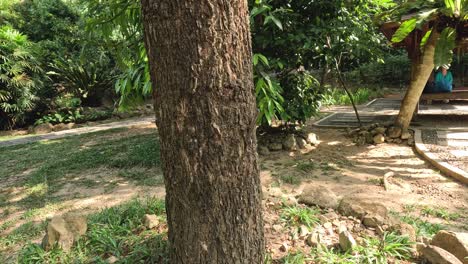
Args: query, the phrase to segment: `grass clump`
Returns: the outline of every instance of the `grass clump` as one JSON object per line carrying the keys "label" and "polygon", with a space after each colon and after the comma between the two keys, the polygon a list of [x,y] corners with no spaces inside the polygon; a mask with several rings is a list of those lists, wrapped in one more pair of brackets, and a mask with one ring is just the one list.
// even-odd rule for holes
{"label": "grass clump", "polygon": [[144,201],[140,200],[134,200],[120,206],[109,208],[88,217],[88,231],[77,243],[69,253],[65,253],[61,249],[55,248],[50,251],[46,252],[37,244],[29,243],[22,249],[18,258],[18,263],[106,263],[105,261],[108,257],[113,256],[117,257],[120,263],[167,263],[167,240],[165,232],[160,233],[142,228],[143,224],[143,216],[146,214],[155,214],[159,216],[162,222],[164,222],[165,216],[164,205],[163,201],[151,198]]}
{"label": "grass clump", "polygon": [[33,239],[38,236],[42,233],[46,225],[46,221],[38,223],[30,221],[21,225],[6,236],[0,236],[0,252],[6,251],[10,248],[15,246],[25,241]]}
{"label": "grass clump", "polygon": [[301,171],[304,172],[310,172],[316,169],[316,165],[313,162],[309,161],[305,161],[307,162],[302,162],[298,164],[297,164],[296,168]]}
{"label": "grass clump", "polygon": [[310,228],[316,225],[320,222],[318,218],[320,211],[317,209],[299,205],[295,206],[283,208],[280,215],[280,219],[286,223],[291,226],[297,226],[304,225]]}
{"label": "grass clump", "polygon": [[312,249],[311,253],[314,263],[326,264],[330,263],[339,264],[352,264],[356,263],[367,264],[388,264],[390,259],[407,260],[411,258],[412,243],[407,236],[400,236],[393,233],[384,233],[383,238],[365,238],[363,245],[358,246],[354,249],[355,253],[347,252],[343,252],[333,248],[330,249],[326,247],[322,246]]}
{"label": "grass clump", "polygon": [[447,210],[443,208],[432,208],[427,206],[423,208],[422,207],[421,213],[424,215],[428,216],[432,216],[444,219],[445,220],[457,220],[460,216],[459,214],[455,213],[451,213]]}
{"label": "grass clump", "polygon": [[431,223],[429,222],[413,216],[404,216],[400,217],[402,221],[412,225],[414,228],[415,226],[417,236],[431,237],[441,230],[445,228],[444,227],[443,225]]}
{"label": "grass clump", "polygon": [[289,175],[284,175],[280,176],[280,179],[282,183],[284,183],[294,185],[299,185],[301,182],[301,177],[300,177],[293,175],[287,174]]}
{"label": "grass clump", "polygon": [[389,258],[403,259],[407,259],[411,258],[411,247],[413,243],[409,241],[409,237],[397,235],[393,233],[384,233],[382,239],[374,238],[369,238],[365,239],[363,246],[358,247],[357,251],[359,252],[358,259],[360,260],[356,263],[375,264],[373,263],[382,264],[388,263]]}
{"label": "grass clump", "polygon": [[282,264],[303,264],[308,263],[306,262],[310,260],[303,252],[298,251],[298,252],[289,253],[279,261]]}

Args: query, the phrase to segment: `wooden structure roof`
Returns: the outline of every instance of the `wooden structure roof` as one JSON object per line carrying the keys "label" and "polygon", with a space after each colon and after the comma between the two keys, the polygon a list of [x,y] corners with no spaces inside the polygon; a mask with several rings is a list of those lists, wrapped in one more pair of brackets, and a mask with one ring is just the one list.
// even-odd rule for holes
{"label": "wooden structure roof", "polygon": [[[416,29],[409,34],[402,42],[392,44],[396,47],[401,47],[406,49],[408,53],[409,58],[413,60],[419,58],[421,49],[420,48],[420,44],[423,37],[430,28],[432,22],[428,22],[430,23],[425,25],[420,29]],[[460,53],[464,53],[468,51],[468,23],[465,23],[457,28],[457,43],[456,52]],[[381,25],[380,29],[387,39],[390,40],[401,24],[401,22],[386,22]],[[402,17],[401,21],[409,20],[417,14],[411,14]]]}

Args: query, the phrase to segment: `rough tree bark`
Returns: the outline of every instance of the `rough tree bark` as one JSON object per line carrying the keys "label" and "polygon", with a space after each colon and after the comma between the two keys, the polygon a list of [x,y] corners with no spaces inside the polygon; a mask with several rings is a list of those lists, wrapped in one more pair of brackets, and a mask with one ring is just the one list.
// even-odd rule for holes
{"label": "rough tree bark", "polygon": [[408,129],[419,99],[430,76],[434,68],[434,55],[436,43],[440,34],[434,29],[424,48],[424,50],[420,59],[417,63],[413,71],[410,85],[401,104],[400,111],[395,122],[395,126],[401,128],[399,135],[400,134]]}
{"label": "rough tree bark", "polygon": [[142,0],[143,20],[152,81],[154,85],[155,110],[161,145],[161,153],[166,189],[166,206],[169,231],[170,263],[262,263],[264,255],[264,239],[261,200],[261,188],[257,166],[255,124],[257,112],[254,94],[251,56],[251,44],[247,0]]}

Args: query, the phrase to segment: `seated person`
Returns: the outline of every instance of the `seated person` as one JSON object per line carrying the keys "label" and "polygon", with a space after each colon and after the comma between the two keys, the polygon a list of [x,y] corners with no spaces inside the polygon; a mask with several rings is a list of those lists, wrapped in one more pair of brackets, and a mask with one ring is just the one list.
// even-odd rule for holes
{"label": "seated person", "polygon": [[449,70],[448,72],[449,66],[447,65],[443,65],[445,66],[442,66],[440,71],[438,71],[435,77],[435,81],[431,82],[429,82],[426,86],[424,90],[424,93],[441,93],[450,92],[452,91],[453,83],[453,78],[452,74]]}

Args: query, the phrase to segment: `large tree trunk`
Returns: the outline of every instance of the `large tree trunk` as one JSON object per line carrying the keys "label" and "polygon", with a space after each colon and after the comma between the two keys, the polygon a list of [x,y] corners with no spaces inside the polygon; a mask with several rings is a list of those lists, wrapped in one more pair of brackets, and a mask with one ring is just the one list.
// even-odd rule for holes
{"label": "large tree trunk", "polygon": [[400,111],[395,122],[395,126],[401,128],[403,132],[408,129],[419,99],[430,76],[434,68],[434,54],[436,43],[440,34],[434,29],[424,48],[423,54],[417,62],[413,62],[410,85],[406,93],[401,105]]}
{"label": "large tree trunk", "polygon": [[161,153],[166,189],[166,206],[169,231],[170,263],[262,263],[264,254],[264,239],[261,200],[261,188],[257,163],[255,125],[257,111],[254,94],[248,7],[246,0],[142,0],[142,6],[145,34],[145,42],[148,53],[154,92],[156,117],[161,143]]}

